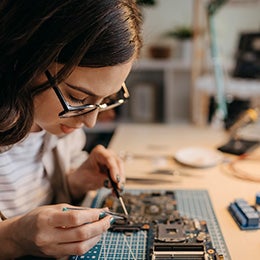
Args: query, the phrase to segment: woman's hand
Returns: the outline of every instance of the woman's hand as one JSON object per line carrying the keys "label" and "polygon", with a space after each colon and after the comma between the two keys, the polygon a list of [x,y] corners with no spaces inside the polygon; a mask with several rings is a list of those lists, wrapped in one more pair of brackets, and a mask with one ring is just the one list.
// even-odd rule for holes
{"label": "woman's hand", "polygon": [[96,189],[101,188],[108,179],[107,172],[109,171],[112,179],[117,183],[119,189],[123,189],[125,181],[123,162],[114,152],[106,148],[101,145],[97,145],[90,153],[88,158],[79,168],[68,175],[68,180],[70,191],[74,199],[81,198],[87,191]]}
{"label": "woman's hand", "polygon": [[[67,204],[58,204],[56,205],[40,207],[27,214],[6,220],[0,223],[0,239],[1,243],[0,247],[1,255],[6,259],[27,255],[42,256],[49,256],[57,258],[72,255],[82,255],[94,246],[99,241],[101,234],[107,230],[113,221],[113,218],[104,214],[105,209],[67,210],[69,211],[63,211],[63,207],[74,207]],[[2,241],[1,237],[5,239]]]}

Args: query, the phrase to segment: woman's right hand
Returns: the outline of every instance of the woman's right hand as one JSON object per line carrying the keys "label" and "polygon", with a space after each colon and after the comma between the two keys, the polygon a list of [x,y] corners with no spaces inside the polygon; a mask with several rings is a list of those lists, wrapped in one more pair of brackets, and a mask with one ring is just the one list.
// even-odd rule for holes
{"label": "woman's right hand", "polygon": [[[103,232],[107,231],[113,219],[110,215],[105,217],[103,212],[107,209],[65,210],[62,209],[67,207],[71,208],[74,207],[67,204],[58,204],[56,205],[44,206],[36,208],[36,209],[22,216],[11,218],[0,223],[0,248],[1,254],[4,252],[5,259],[27,255],[42,256],[48,256],[58,258],[71,255],[81,255],[85,253],[95,245],[100,239]],[[2,241],[1,237],[5,239]]]}

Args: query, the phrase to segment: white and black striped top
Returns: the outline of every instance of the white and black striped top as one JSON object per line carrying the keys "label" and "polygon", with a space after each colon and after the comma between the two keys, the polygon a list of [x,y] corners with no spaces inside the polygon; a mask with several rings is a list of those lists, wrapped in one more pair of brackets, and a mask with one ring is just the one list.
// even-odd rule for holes
{"label": "white and black striped top", "polygon": [[40,131],[42,132],[30,133],[29,135],[25,140],[15,145],[8,150],[0,153],[0,209],[6,217],[10,217],[25,213],[30,210],[44,204],[49,204],[52,199],[52,192],[49,180],[44,168],[42,160],[43,153],[46,149],[47,142],[45,137],[46,133],[45,131]]}

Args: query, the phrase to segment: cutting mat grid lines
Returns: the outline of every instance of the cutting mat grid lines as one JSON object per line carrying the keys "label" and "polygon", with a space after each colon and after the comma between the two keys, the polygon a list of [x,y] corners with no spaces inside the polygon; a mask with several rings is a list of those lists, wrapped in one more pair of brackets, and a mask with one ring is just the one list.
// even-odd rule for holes
{"label": "cutting mat grid lines", "polygon": [[[112,232],[106,232],[102,237],[99,243],[88,252],[82,256],[74,256],[70,257],[70,260],[90,259],[99,260],[120,260],[118,259],[127,260],[143,260],[147,259],[147,231],[141,231],[135,232],[130,236],[125,235],[124,233]],[[177,208],[181,215],[186,217],[195,218],[206,221],[213,244],[217,251],[223,255],[225,260],[231,260],[228,250],[221,231],[207,190],[174,190],[177,203]],[[93,207],[100,207],[102,203],[110,191],[107,189],[101,189],[93,202]],[[129,192],[132,194],[137,195],[144,192],[146,193],[151,192],[162,192],[166,190],[128,190],[125,192]]]}
{"label": "cutting mat grid lines", "polygon": [[104,234],[99,242],[90,250],[85,254],[81,256],[73,256],[69,258],[72,260],[88,259],[103,260],[122,260],[131,259],[146,260],[146,251],[147,231],[139,231],[141,232],[136,232],[130,236],[126,236],[125,234],[116,232],[116,233],[112,232],[108,232]]}
{"label": "cutting mat grid lines", "polygon": [[206,220],[209,232],[211,236],[213,244],[219,253],[222,253],[225,259],[231,259],[230,255],[229,255],[225,241],[221,231],[215,214],[210,199],[208,192],[205,190],[176,190],[175,195],[176,193],[177,207],[180,214],[188,217],[201,219]]}

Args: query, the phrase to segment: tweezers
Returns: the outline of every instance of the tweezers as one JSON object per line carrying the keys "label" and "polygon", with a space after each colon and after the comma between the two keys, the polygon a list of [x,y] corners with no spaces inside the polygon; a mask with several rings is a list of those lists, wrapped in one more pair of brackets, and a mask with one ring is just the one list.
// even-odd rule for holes
{"label": "tweezers", "polygon": [[[106,211],[102,211],[107,215],[105,216],[110,215],[114,217],[112,218],[118,219],[122,219],[120,220],[126,219],[126,217],[118,213],[107,210]],[[88,210],[91,208],[83,207],[65,207],[61,210],[65,211],[72,210]]]}

